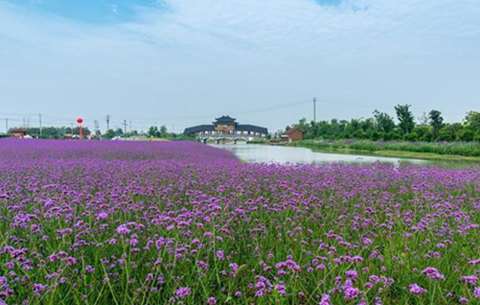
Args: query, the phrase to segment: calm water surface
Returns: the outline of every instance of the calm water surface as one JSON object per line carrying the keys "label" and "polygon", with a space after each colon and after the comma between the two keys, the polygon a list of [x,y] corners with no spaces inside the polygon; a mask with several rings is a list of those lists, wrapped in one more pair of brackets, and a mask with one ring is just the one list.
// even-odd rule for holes
{"label": "calm water surface", "polygon": [[314,164],[340,162],[357,163],[387,162],[397,164],[405,162],[416,164],[426,164],[429,162],[424,160],[368,156],[315,152],[307,148],[297,147],[272,146],[268,145],[251,144],[210,144],[213,146],[229,150],[235,153],[237,157],[248,162],[275,163],[283,164],[288,163],[301,163]]}

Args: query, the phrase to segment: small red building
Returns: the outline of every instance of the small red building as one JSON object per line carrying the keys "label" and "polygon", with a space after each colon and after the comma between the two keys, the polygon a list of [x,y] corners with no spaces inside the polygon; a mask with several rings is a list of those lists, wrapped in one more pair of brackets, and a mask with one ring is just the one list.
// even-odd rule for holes
{"label": "small red building", "polygon": [[21,129],[19,128],[17,129],[11,129],[10,132],[9,131],[11,137],[19,138],[23,138],[27,135],[27,131],[25,129]]}
{"label": "small red building", "polygon": [[281,136],[282,140],[290,142],[299,141],[303,139],[303,131],[300,129],[296,127],[289,129],[282,134]]}

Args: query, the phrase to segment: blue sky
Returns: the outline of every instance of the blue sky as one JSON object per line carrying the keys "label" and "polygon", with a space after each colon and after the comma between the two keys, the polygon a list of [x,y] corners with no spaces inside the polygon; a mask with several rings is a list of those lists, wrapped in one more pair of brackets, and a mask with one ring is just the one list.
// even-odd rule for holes
{"label": "blue sky", "polygon": [[0,132],[4,126],[2,118],[10,117],[10,124],[21,124],[25,118],[34,125],[41,112],[46,124],[66,124],[81,115],[90,126],[96,119],[104,129],[106,115],[111,114],[113,125],[121,125],[122,120],[132,121],[132,128],[143,129],[152,124],[164,124],[178,131],[189,125],[210,122],[215,116],[230,114],[242,122],[264,125],[272,130],[283,127],[303,117],[312,118],[310,99],[316,95],[318,102],[318,119],[369,117],[375,108],[393,114],[393,105],[400,103],[412,104],[416,117],[434,108],[441,110],[448,121],[460,121],[467,110],[478,109],[480,104],[480,5],[479,1],[427,0],[386,1],[382,0],[262,0],[163,0],[81,0],[0,0]]}
{"label": "blue sky", "polygon": [[[102,24],[128,21],[133,20],[138,16],[138,9],[154,9],[163,10],[168,9],[166,3],[160,0],[69,0],[8,0],[8,2],[25,7],[38,13],[46,13],[53,14],[82,22]],[[340,0],[314,0],[321,5],[332,5],[336,6],[340,4]]]}
{"label": "blue sky", "polygon": [[124,0],[120,1],[116,0],[16,0],[14,1],[10,0],[9,2],[23,7],[41,14],[53,14],[86,23],[94,23],[101,24],[119,22],[124,22],[135,18],[136,12],[136,8],[141,7],[160,8],[162,4],[155,0]]}

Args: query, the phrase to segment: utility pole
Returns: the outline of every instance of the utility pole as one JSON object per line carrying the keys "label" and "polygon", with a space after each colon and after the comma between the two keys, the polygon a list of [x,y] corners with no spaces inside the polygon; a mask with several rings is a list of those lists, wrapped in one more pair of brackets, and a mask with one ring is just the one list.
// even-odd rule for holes
{"label": "utility pole", "polygon": [[110,128],[109,126],[110,120],[110,115],[107,115],[106,117],[107,127],[107,132]]}
{"label": "utility pole", "polygon": [[313,122],[316,123],[316,97],[314,97],[313,100]]}
{"label": "utility pole", "polygon": [[99,125],[98,120],[96,120],[94,121],[95,135],[99,135],[100,134],[99,129]]}
{"label": "utility pole", "polygon": [[132,131],[132,122],[130,119],[129,124],[129,130]]}
{"label": "utility pole", "polygon": [[8,134],[8,118],[5,118],[6,127],[6,131],[5,134]]}
{"label": "utility pole", "polygon": [[39,134],[41,138],[42,135],[42,118],[40,113],[39,115]]}
{"label": "utility pole", "polygon": [[123,121],[124,129],[124,134],[128,133],[127,132],[127,121],[125,120]]}

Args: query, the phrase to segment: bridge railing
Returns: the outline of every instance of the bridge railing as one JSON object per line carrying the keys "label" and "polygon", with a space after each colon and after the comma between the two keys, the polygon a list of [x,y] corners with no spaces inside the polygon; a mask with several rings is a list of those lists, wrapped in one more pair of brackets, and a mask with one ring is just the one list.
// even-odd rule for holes
{"label": "bridge railing", "polygon": [[262,134],[238,134],[234,133],[232,134],[227,133],[224,133],[220,134],[197,134],[196,136],[199,138],[211,138],[213,139],[222,138],[264,138],[268,135]]}

